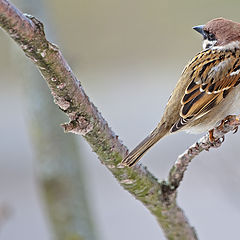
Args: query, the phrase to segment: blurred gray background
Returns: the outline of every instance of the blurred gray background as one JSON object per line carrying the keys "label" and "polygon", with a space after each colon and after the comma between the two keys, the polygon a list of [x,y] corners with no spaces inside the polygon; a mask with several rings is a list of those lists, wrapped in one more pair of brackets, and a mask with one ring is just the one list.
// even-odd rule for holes
{"label": "blurred gray background", "polygon": [[[45,3],[49,18],[37,17],[43,21],[48,35],[48,26],[52,25],[57,37],[54,41],[60,48],[91,99],[97,106],[112,128],[125,144],[131,149],[155,127],[159,120],[169,96],[185,65],[201,48],[201,36],[192,30],[192,26],[206,23],[210,19],[221,16],[240,22],[239,12],[240,2],[235,0],[223,1],[214,1],[204,0],[200,1],[126,0],[57,0],[52,0]],[[23,61],[30,63],[4,32],[0,30],[0,107],[1,111],[0,138],[0,209],[9,209],[10,214],[0,226],[0,240],[33,240],[50,240],[51,236],[48,222],[35,175],[36,168],[31,139],[28,134],[28,112],[26,108],[25,92],[29,85],[23,80],[22,74],[12,61],[15,55]],[[190,222],[196,229],[200,239],[209,240],[236,239],[239,234],[240,210],[240,193],[239,184],[240,180],[239,143],[240,133],[227,135],[225,142],[220,149],[204,152],[191,163],[179,190],[178,203],[184,210]],[[152,240],[163,239],[162,233],[153,216],[127,192],[123,190],[79,135],[78,137],[80,152],[84,160],[84,169],[87,185],[88,198],[98,235],[101,240],[137,239],[142,240],[147,238]],[[166,177],[170,168],[179,154],[200,137],[183,133],[179,133],[168,137],[160,142],[143,158],[142,163],[148,167],[158,179],[162,179]],[[12,1],[18,6],[18,0]],[[56,128],[60,128],[60,121]]]}

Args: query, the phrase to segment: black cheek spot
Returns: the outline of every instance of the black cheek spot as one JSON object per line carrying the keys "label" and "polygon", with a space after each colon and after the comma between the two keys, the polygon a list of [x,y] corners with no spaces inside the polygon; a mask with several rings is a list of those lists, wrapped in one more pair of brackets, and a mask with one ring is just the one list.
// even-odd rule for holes
{"label": "black cheek spot", "polygon": [[208,44],[207,43],[206,48],[210,48],[212,45],[213,44]]}

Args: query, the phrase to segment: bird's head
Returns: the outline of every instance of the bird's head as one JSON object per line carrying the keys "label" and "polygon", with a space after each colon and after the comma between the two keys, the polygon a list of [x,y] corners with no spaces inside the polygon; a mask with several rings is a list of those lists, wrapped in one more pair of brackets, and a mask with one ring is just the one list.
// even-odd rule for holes
{"label": "bird's head", "polygon": [[217,18],[210,21],[206,24],[193,27],[193,29],[202,34],[203,38],[203,49],[206,49],[215,47],[221,49],[236,48],[234,47],[239,46],[240,38],[240,24],[236,22],[222,18]]}

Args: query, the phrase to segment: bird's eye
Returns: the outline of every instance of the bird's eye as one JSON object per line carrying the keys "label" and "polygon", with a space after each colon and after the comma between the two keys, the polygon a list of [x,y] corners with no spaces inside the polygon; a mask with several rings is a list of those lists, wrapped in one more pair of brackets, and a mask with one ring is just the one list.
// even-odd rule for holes
{"label": "bird's eye", "polygon": [[208,40],[211,41],[216,40],[215,35],[213,33],[209,33],[208,36]]}

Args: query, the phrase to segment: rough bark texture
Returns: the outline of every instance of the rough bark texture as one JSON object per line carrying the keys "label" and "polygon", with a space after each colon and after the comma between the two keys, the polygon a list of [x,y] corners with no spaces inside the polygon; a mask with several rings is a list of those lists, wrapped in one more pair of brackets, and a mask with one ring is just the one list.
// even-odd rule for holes
{"label": "rough bark texture", "polygon": [[31,58],[48,84],[55,103],[68,115],[70,122],[64,125],[66,131],[70,131],[74,133],[83,135],[96,153],[103,164],[109,169],[124,188],[126,189],[145,205],[156,217],[165,234],[168,239],[196,239],[195,234],[188,222],[182,211],[176,204],[175,195],[171,201],[165,201],[161,194],[162,186],[152,175],[146,168],[139,166],[132,168],[123,168],[119,164],[122,159],[127,153],[127,149],[113,132],[96,108],[89,100],[82,88],[79,82],[73,74],[70,68],[56,45],[51,43],[46,40],[42,23],[32,16],[24,15],[6,0],[0,0],[0,25],[21,47],[27,56]]}
{"label": "rough bark texture", "polygon": [[[0,0],[0,25],[20,46],[28,57],[32,59],[46,81],[51,91],[54,101],[69,118],[70,122],[63,125],[66,131],[78,134],[83,135],[103,164],[108,168],[123,187],[144,204],[157,219],[164,232],[167,239],[181,240],[190,240],[197,239],[196,233],[187,220],[182,210],[178,206],[176,202],[176,189],[182,178],[187,165],[185,159],[190,153],[184,154],[173,168],[170,174],[169,182],[164,182],[159,183],[155,177],[144,167],[138,165],[133,168],[124,167],[119,164],[128,151],[111,129],[93,104],[89,100],[80,83],[73,74],[70,68],[56,45],[51,43],[46,40],[42,23],[32,16],[24,15],[6,0]],[[188,163],[193,158],[189,157]]]}
{"label": "rough bark texture", "polygon": [[238,129],[239,124],[240,126],[240,121],[239,116],[227,116],[223,121],[223,122],[219,127],[215,128],[213,133],[214,138],[214,142],[211,142],[209,138],[209,134],[203,137],[194,144],[187,149],[184,153],[180,155],[174,165],[170,171],[168,178],[168,187],[172,190],[173,190],[177,189],[184,176],[184,172],[186,171],[187,167],[193,158],[198,155],[204,150],[209,151],[210,148],[217,148],[221,146],[224,141],[225,137],[225,134],[231,131],[234,131],[234,134]]}

